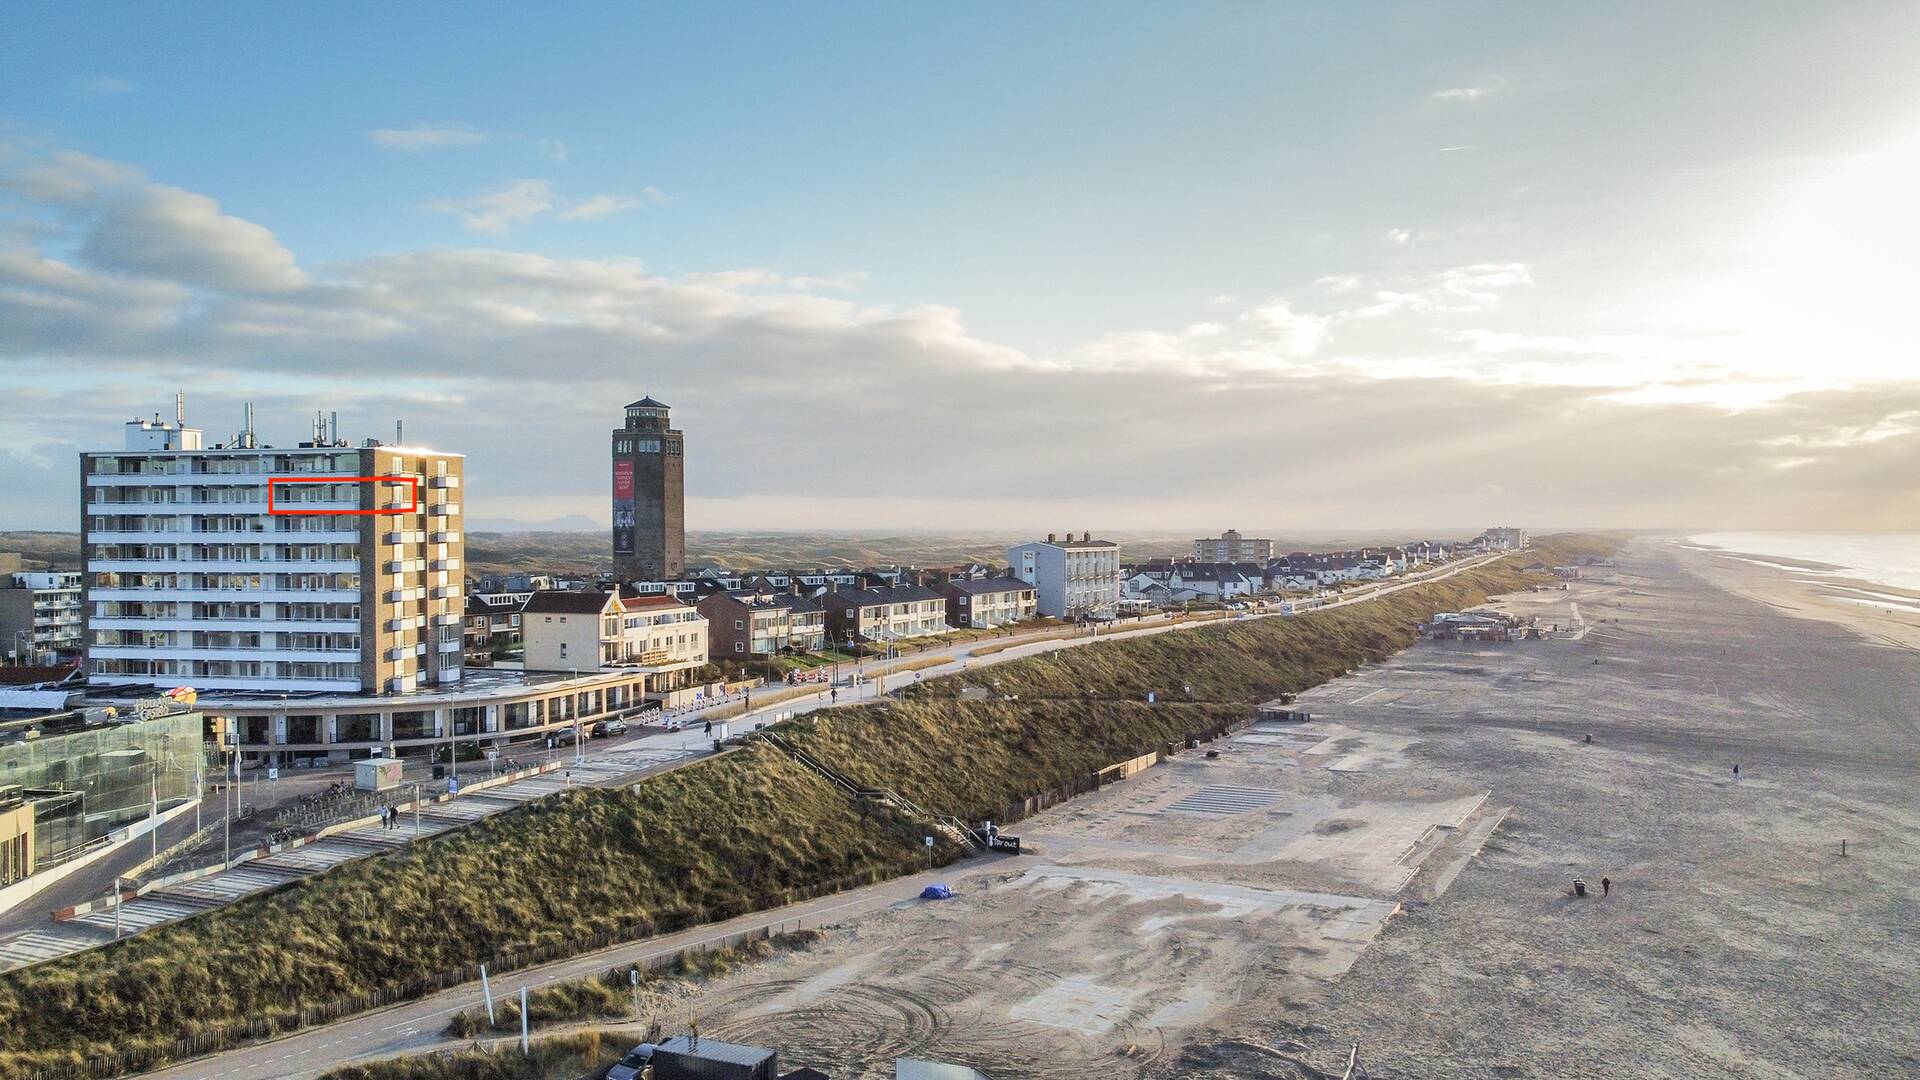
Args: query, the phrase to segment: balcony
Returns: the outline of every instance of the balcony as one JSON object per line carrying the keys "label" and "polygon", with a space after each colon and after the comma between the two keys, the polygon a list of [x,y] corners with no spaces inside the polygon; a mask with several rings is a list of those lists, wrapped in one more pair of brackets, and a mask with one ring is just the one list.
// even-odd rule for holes
{"label": "balcony", "polygon": [[458,625],[462,620],[460,615],[454,614],[440,614],[433,617],[434,625],[443,627]]}
{"label": "balcony", "polygon": [[438,646],[438,651],[442,654],[461,653],[464,644],[462,640],[456,638],[441,642]]}
{"label": "balcony", "polygon": [[429,506],[428,511],[431,515],[440,516],[458,516],[462,510],[459,503],[442,503]]}
{"label": "balcony", "polygon": [[457,531],[437,531],[430,534],[431,542],[438,544],[455,543],[461,542],[462,534]]}
{"label": "balcony", "polygon": [[449,557],[431,560],[427,568],[437,571],[451,571],[461,569],[462,559]]}
{"label": "balcony", "polygon": [[435,587],[431,594],[434,599],[444,599],[458,597],[462,586],[448,585]]}
{"label": "balcony", "polygon": [[430,489],[458,489],[460,485],[460,478],[456,476],[439,475],[429,478],[428,485]]}

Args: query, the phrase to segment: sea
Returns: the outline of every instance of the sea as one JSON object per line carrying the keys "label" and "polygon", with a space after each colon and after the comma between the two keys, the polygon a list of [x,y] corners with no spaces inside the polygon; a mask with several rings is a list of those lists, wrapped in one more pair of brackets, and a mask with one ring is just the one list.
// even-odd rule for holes
{"label": "sea", "polygon": [[1811,572],[1800,567],[1784,567],[1810,576],[1852,578],[1901,589],[1920,591],[1920,533],[1774,532],[1717,532],[1693,535],[1687,539],[1695,545],[1719,549],[1728,553],[1754,557],[1752,561],[1764,563],[1768,557],[1824,564],[1835,569]]}

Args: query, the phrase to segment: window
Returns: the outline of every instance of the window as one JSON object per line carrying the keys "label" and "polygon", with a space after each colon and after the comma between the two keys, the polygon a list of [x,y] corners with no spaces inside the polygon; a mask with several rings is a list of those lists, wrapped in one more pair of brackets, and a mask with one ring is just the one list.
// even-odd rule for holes
{"label": "window", "polygon": [[745,628],[744,620],[736,619],[734,622],[734,628],[737,632]]}
{"label": "window", "polygon": [[733,647],[735,653],[744,653],[744,643],[740,642],[735,642]]}

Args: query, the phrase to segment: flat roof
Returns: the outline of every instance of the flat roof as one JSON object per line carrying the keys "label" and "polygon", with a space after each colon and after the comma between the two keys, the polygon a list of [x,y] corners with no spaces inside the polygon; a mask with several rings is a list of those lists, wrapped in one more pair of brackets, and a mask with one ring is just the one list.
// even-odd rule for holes
{"label": "flat roof", "polygon": [[[279,704],[336,707],[356,705],[371,708],[451,703],[488,698],[520,691],[560,689],[570,685],[586,688],[599,684],[631,680],[645,673],[643,669],[627,668],[604,671],[530,671],[506,668],[466,668],[458,685],[423,687],[397,692],[346,692],[326,690],[231,690],[209,689],[198,691],[197,709],[214,712],[223,707],[259,707]],[[89,703],[108,704],[150,698],[162,691],[153,683],[89,683],[84,693]]]}

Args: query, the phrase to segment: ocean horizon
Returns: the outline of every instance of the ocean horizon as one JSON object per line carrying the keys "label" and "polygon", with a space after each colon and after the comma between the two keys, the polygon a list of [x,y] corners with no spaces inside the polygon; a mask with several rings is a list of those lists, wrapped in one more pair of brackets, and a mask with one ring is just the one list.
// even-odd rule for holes
{"label": "ocean horizon", "polygon": [[1774,532],[1712,532],[1687,536],[1687,542],[1735,555],[1780,558],[1825,564],[1835,569],[1827,570],[1792,569],[1809,575],[1853,578],[1902,589],[1920,590],[1920,533]]}

